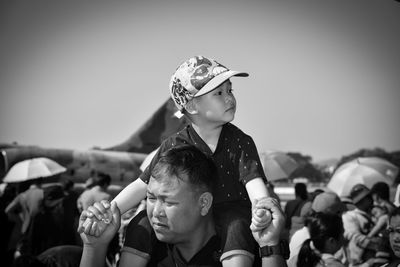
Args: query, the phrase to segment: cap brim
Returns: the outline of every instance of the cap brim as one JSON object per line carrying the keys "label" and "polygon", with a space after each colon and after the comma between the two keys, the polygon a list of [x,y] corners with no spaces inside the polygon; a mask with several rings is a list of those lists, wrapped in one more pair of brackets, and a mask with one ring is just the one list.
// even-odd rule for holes
{"label": "cap brim", "polygon": [[224,82],[230,78],[234,76],[241,77],[248,77],[249,75],[248,73],[244,72],[234,71],[230,70],[216,76],[200,89],[193,97],[197,97],[205,94],[213,90]]}

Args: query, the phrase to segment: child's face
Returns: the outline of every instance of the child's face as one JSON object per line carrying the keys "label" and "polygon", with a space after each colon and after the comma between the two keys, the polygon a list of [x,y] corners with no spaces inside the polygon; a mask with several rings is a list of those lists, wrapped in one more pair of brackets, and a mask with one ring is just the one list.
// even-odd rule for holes
{"label": "child's face", "polygon": [[372,216],[376,217],[374,218],[379,218],[380,216],[384,215],[384,213],[383,209],[382,209],[378,207],[373,207],[375,208],[372,208],[371,212]]}
{"label": "child's face", "polygon": [[210,122],[215,122],[223,124],[233,121],[236,110],[236,100],[232,92],[232,85],[229,79],[222,84],[215,89],[206,94],[199,97],[194,98],[196,108],[199,116]]}

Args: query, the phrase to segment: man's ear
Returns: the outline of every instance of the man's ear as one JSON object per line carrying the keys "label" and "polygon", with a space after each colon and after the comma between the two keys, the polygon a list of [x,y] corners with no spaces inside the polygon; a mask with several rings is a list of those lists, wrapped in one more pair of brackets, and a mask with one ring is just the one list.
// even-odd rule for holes
{"label": "man's ear", "polygon": [[203,216],[207,215],[211,208],[212,208],[213,198],[212,194],[209,192],[203,192],[199,198],[199,202],[201,214]]}
{"label": "man's ear", "polygon": [[196,105],[194,100],[192,99],[188,101],[185,106],[185,110],[190,114],[193,115],[198,113]]}

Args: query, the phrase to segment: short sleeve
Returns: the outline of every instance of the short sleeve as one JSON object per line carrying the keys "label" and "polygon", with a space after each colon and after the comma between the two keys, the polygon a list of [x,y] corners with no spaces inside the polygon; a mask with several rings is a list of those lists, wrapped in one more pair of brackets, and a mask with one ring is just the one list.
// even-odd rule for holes
{"label": "short sleeve", "polygon": [[150,259],[150,255],[152,254],[152,250],[156,243],[155,237],[153,234],[151,226],[149,221],[147,217],[146,210],[140,212],[131,220],[126,229],[125,235],[125,239],[124,244],[122,250],[123,251],[136,254],[145,258]]}
{"label": "short sleeve", "polygon": [[240,180],[244,185],[251,180],[258,177],[262,178],[267,183],[267,179],[264,172],[260,159],[256,146],[253,140],[250,136],[246,135],[241,141],[239,155],[239,162]]}

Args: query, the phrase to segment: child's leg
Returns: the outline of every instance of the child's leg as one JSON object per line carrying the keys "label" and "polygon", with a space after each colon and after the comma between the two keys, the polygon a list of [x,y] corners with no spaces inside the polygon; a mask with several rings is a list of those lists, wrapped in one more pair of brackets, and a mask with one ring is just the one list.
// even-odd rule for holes
{"label": "child's leg", "polygon": [[222,254],[220,259],[224,267],[225,266],[252,266],[256,255],[255,250],[256,249],[255,242],[250,229],[251,219],[251,209],[249,205],[240,203],[226,204],[218,205],[214,210],[214,214],[217,227],[217,233],[221,236]]}

